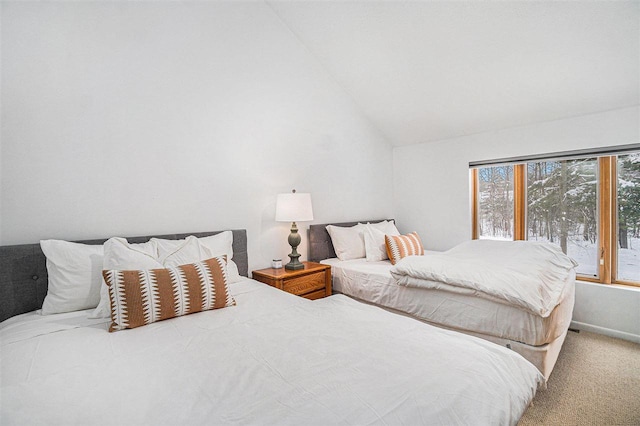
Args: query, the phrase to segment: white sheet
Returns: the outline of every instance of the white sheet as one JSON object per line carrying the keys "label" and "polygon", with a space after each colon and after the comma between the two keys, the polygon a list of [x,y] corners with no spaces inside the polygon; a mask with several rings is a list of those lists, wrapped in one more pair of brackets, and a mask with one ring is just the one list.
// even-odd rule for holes
{"label": "white sheet", "polygon": [[430,256],[410,256],[403,259],[391,268],[391,274],[400,285],[430,288],[444,288],[453,291],[501,301],[530,311],[546,318],[560,302],[567,279],[573,272],[577,263],[560,251],[559,247],[552,244],[526,241],[507,241],[473,240],[462,243],[446,252]]}
{"label": "white sheet", "polygon": [[[544,318],[528,311],[487,298],[480,298],[471,294],[461,294],[443,289],[433,289],[399,286],[390,273],[391,265],[390,261],[368,262],[364,259],[341,261],[337,259],[326,259],[321,262],[332,266],[333,290],[370,303],[406,313],[419,319],[458,330],[477,333],[537,346],[552,342],[568,328],[571,320],[574,302],[575,282],[575,272],[571,274],[565,284],[561,302],[551,314]],[[440,252],[426,252],[426,257]]]}
{"label": "white sheet", "polygon": [[[106,323],[87,322],[86,312],[53,318],[27,314],[1,324],[0,424],[29,424],[381,424],[516,424],[543,379],[533,366],[517,354],[482,340],[439,329],[338,295],[316,301],[299,298],[248,279],[230,287],[238,306],[181,317],[130,330],[108,333]],[[37,323],[44,324],[45,331],[38,331]]]}

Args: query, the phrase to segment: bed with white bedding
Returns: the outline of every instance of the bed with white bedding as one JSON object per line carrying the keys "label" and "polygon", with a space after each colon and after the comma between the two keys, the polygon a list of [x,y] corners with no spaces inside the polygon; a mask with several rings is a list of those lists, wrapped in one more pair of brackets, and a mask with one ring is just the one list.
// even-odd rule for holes
{"label": "bed with white bedding", "polygon": [[[309,259],[331,265],[334,291],[443,327],[477,336],[512,349],[521,354],[531,362],[548,378],[556,361],[569,326],[573,310],[575,286],[575,271],[570,267],[566,274],[556,278],[552,285],[556,303],[548,312],[528,308],[526,304],[512,303],[489,294],[481,294],[477,288],[469,289],[446,284],[441,276],[431,275],[432,279],[405,277],[405,282],[399,284],[400,275],[393,277],[391,271],[401,269],[409,259],[415,263],[403,268],[420,270],[415,262],[434,262],[443,253],[426,251],[424,256],[414,256],[404,259],[395,267],[388,261],[369,261],[365,258],[341,260],[335,257],[321,259],[320,257],[335,254],[332,247],[326,247],[332,243],[323,225],[312,225],[310,231],[311,251]],[[457,260],[443,270],[461,270],[454,266],[469,262]],[[523,269],[527,258],[516,260],[514,269]],[[503,281],[516,283],[523,278],[519,277]],[[486,285],[491,289],[495,286],[490,282]],[[504,276],[497,272],[498,281]],[[353,226],[353,222],[341,226]],[[476,264],[476,269],[484,270]],[[536,303],[535,297],[530,303]]]}
{"label": "bed with white bedding", "polygon": [[[0,425],[41,424],[488,424],[516,424],[544,379],[534,366],[512,351],[475,338],[439,328],[337,295],[316,301],[305,300],[243,277],[227,286],[236,304],[221,309],[209,310],[119,331],[108,333],[110,318],[92,318],[93,309],[46,315],[35,311],[17,315],[0,323]],[[2,277],[30,274],[19,254],[14,256],[10,247],[2,247],[3,262],[23,265]],[[15,280],[2,280],[1,286],[15,287]],[[245,275],[244,261],[237,258],[240,274]]]}

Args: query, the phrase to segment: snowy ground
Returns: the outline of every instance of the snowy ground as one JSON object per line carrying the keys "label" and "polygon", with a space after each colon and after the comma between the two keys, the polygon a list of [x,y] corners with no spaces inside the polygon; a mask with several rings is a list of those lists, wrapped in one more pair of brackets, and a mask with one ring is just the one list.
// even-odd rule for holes
{"label": "snowy ground", "polygon": [[[640,239],[636,238],[629,238],[629,249],[618,249],[618,258],[617,279],[629,281],[640,281]],[[598,250],[596,244],[577,240],[569,242],[567,250],[569,255],[579,263],[577,271],[580,274],[596,276],[598,271]]]}
{"label": "snowy ground", "polygon": [[629,249],[622,249],[618,251],[618,279],[631,281],[640,282],[640,238],[629,238]]}

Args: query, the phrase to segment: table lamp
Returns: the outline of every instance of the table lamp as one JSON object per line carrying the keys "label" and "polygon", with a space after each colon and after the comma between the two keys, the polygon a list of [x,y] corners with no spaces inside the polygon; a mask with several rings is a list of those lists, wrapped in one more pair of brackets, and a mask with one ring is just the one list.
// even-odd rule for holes
{"label": "table lamp", "polygon": [[296,224],[297,221],[309,221],[313,220],[313,216],[311,198],[309,193],[296,193],[295,188],[292,193],[278,194],[276,202],[276,221],[283,222],[292,222],[291,231],[287,241],[292,248],[291,254],[289,254],[290,262],[285,265],[285,269],[294,270],[304,269],[304,264],[299,261],[300,254],[296,251],[301,241],[301,237]]}

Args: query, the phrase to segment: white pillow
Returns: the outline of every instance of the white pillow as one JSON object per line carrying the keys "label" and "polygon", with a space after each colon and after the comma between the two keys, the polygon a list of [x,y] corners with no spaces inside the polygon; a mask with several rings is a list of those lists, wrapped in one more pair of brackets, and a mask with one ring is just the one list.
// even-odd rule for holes
{"label": "white pillow", "polygon": [[[199,242],[210,250],[211,254],[211,257],[218,257],[223,255],[227,255],[227,261],[228,283],[234,283],[239,281],[242,279],[239,273],[238,267],[234,261],[232,261],[233,255],[233,235],[232,231],[225,231],[211,236],[198,238]],[[207,259],[198,259],[202,261]]]}
{"label": "white pillow", "polygon": [[341,260],[346,260],[364,258],[366,253],[365,248],[363,233],[365,226],[364,224],[359,223],[351,227],[342,227],[331,225],[325,226],[331,238],[333,246],[337,256]]}
{"label": "white pillow", "polygon": [[58,240],[44,240],[39,242],[45,255],[48,275],[48,288],[41,311],[45,315],[82,310],[96,307],[100,299],[100,291],[102,283],[101,273],[103,260],[103,245],[89,245]]}
{"label": "white pillow", "polygon": [[376,261],[387,260],[388,256],[386,252],[385,233],[368,225],[363,232],[365,244],[366,258],[367,261]]}
{"label": "white pillow", "polygon": [[[211,236],[197,238],[191,235],[186,239],[193,238],[197,240],[200,246],[199,254],[192,249],[187,252],[182,252],[189,257],[184,257],[185,262],[169,265],[165,264],[165,268],[171,266],[178,266],[184,264],[197,262],[206,260],[213,257],[227,256],[227,283],[234,283],[241,280],[237,265],[231,260],[233,257],[233,235],[232,231],[224,231]],[[167,254],[184,244],[185,240],[170,240],[152,239],[158,244],[159,254],[161,262]]]}
{"label": "white pillow", "polygon": [[161,264],[163,268],[168,268],[197,262],[215,257],[211,255],[210,250],[200,243],[198,239],[194,236],[189,236],[185,239],[179,240],[168,240],[152,238],[150,241],[156,244],[158,254],[156,260]]}
{"label": "white pillow", "polygon": [[384,220],[386,221],[375,223],[368,223],[363,232],[365,244],[366,257],[367,261],[379,261],[388,259],[386,248],[385,235],[399,236],[400,234],[393,222]]}
{"label": "white pillow", "polygon": [[163,268],[162,264],[158,259],[158,252],[157,243],[154,241],[136,244],[130,243],[124,238],[114,237],[107,240],[104,244],[104,251],[103,270],[110,270],[114,269],[123,270],[131,270],[146,269]]}
{"label": "white pillow", "polygon": [[198,238],[198,240],[213,252],[221,254],[226,254],[229,260],[233,257],[233,235],[232,231],[225,231],[214,235],[203,237]]}
{"label": "white pillow", "polygon": [[[158,260],[158,255],[157,244],[153,241],[137,244],[130,243],[124,238],[114,237],[107,240],[104,244],[104,256],[102,269],[107,270],[111,270],[115,269],[122,270],[155,269],[162,269],[163,265]],[[89,316],[89,318],[109,318],[111,313],[110,304],[110,299],[107,286],[101,278],[100,297],[98,306]],[[100,272],[101,277],[102,279],[102,272]]]}
{"label": "white pillow", "polygon": [[371,227],[381,231],[386,234],[396,236],[401,235],[396,227],[394,222],[385,220],[377,223],[368,223],[367,225]]}

